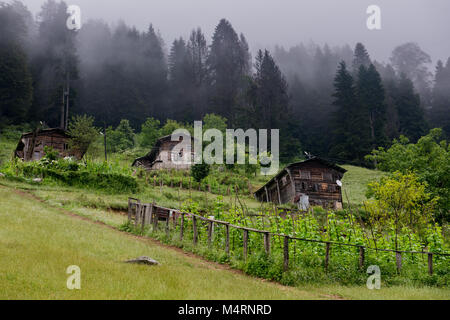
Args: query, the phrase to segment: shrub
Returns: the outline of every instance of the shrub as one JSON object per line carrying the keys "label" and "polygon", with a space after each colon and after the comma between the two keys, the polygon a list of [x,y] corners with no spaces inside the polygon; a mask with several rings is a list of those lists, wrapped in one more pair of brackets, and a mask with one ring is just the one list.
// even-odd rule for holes
{"label": "shrub", "polygon": [[191,167],[191,174],[195,181],[200,182],[208,176],[210,171],[210,167],[209,165],[205,163],[200,163],[202,164],[196,164]]}

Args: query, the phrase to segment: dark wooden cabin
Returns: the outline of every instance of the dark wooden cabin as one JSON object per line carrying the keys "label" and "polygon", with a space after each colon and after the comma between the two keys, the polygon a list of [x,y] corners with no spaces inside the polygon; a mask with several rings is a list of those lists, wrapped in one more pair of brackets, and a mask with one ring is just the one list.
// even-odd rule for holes
{"label": "dark wooden cabin", "polygon": [[185,136],[180,137],[179,141],[172,141],[172,135],[159,138],[155,145],[149,153],[145,156],[135,160],[132,165],[134,167],[140,167],[149,170],[174,169],[177,170],[189,170],[194,160],[194,138],[191,136],[191,150],[181,150],[181,152],[174,152],[173,149],[185,139],[189,139],[189,137]]}
{"label": "dark wooden cabin", "polygon": [[342,208],[342,195],[341,188],[338,181],[342,179],[346,170],[317,156],[308,160],[292,164],[285,168],[265,185],[255,192],[255,198],[262,202],[272,202],[280,204],[287,203],[294,203],[298,205],[299,209],[305,210],[312,206],[319,206],[338,209]]}
{"label": "dark wooden cabin", "polygon": [[83,157],[85,152],[77,151],[69,149],[69,141],[70,137],[65,130],[58,128],[54,128],[50,129],[45,129],[23,134],[20,139],[15,152],[15,156],[25,161],[37,161],[44,157],[44,147],[50,147],[59,153],[61,157],[73,157],[79,160]]}

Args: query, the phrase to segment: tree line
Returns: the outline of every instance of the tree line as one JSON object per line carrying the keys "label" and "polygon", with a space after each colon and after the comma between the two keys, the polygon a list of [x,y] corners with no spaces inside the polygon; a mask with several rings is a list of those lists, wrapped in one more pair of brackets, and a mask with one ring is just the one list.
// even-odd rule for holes
{"label": "tree line", "polygon": [[126,118],[132,128],[139,129],[145,121],[158,121],[165,123],[168,118],[183,123],[191,123],[213,113],[225,118],[229,128],[280,129],[282,162],[292,161],[302,156],[302,151],[358,164],[365,163],[365,156],[378,147],[388,146],[393,139],[404,135],[414,142],[434,127],[442,127],[448,136],[450,129],[450,58],[446,63],[439,61],[433,75],[426,69],[431,59],[417,44],[409,43],[396,47],[388,64],[373,61],[362,43],[358,43],[353,51],[349,46],[334,47],[302,44],[288,49],[277,47],[272,51],[260,50],[252,57],[247,39],[236,31],[227,19],[220,20],[210,41],[199,27],[191,31],[188,39],[178,38],[167,48],[160,34],[152,24],[143,32],[120,21],[114,28],[99,20],[87,21],[78,32],[66,29],[67,5],[62,1],[48,0],[35,19],[20,1],[0,4],[0,125],[42,122],[51,127],[60,126],[65,120],[61,116],[68,105],[70,115],[85,114],[94,117],[97,126],[116,127]]}

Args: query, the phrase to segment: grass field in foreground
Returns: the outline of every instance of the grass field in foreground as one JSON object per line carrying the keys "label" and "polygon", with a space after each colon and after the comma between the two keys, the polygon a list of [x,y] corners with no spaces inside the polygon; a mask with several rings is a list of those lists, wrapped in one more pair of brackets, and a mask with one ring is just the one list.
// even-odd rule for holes
{"label": "grass field in foreground", "polygon": [[[139,239],[88,220],[83,220],[66,214],[61,211],[29,197],[19,194],[11,188],[0,187],[0,299],[327,299],[331,298],[370,299],[450,299],[449,289],[395,287],[372,291],[364,287],[346,287],[342,286],[291,288],[249,277],[147,240]],[[67,275],[64,270],[70,265],[80,265],[82,276],[82,290],[69,291],[66,287]],[[152,267],[126,264],[122,261],[144,255],[149,256],[161,262],[162,266]]]}

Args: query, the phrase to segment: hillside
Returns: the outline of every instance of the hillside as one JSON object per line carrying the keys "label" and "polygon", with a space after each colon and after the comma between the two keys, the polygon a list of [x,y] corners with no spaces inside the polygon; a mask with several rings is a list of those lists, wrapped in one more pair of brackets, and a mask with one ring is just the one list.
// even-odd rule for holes
{"label": "hillside", "polygon": [[[373,292],[363,287],[326,286],[317,287],[290,288],[244,275],[227,267],[206,261],[190,254],[183,253],[177,249],[161,245],[157,242],[122,233],[102,223],[95,223],[89,219],[83,218],[68,211],[56,208],[35,198],[23,191],[16,191],[4,186],[0,188],[0,211],[2,215],[2,227],[0,233],[0,299],[336,299],[450,299],[449,291],[444,289],[426,288],[392,287]],[[69,265],[78,265],[81,269],[81,290],[70,291],[65,287],[68,275],[64,272]],[[147,255],[161,262],[161,266],[151,267],[126,264],[122,261],[144,255]],[[90,218],[96,220],[96,210],[84,209],[92,214]]]}

